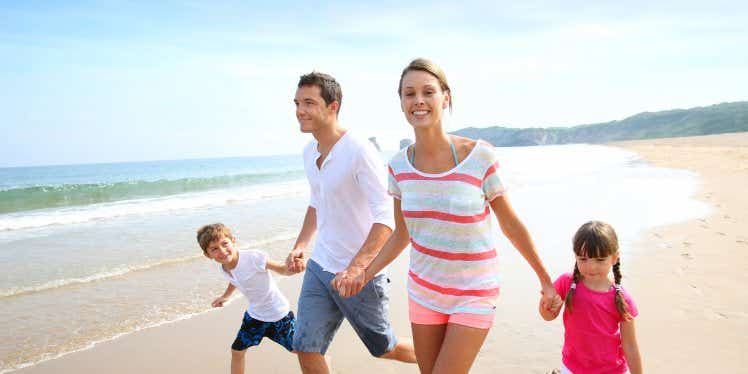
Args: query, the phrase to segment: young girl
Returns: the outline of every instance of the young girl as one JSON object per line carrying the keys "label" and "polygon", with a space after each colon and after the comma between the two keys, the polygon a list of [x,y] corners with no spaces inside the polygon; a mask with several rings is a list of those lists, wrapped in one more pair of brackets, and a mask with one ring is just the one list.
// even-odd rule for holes
{"label": "young girl", "polygon": [[[642,364],[635,333],[634,317],[638,314],[637,308],[627,292],[620,286],[621,276],[617,236],[613,228],[605,222],[592,221],[580,226],[573,239],[573,248],[576,258],[573,274],[564,274],[555,281],[554,285],[558,295],[548,308],[541,300],[540,314],[546,320],[553,320],[558,316],[561,306],[565,304],[563,319],[565,329],[564,344],[562,354],[562,373],[624,373],[628,370],[633,374],[642,374]],[[612,268],[614,280],[609,279]]]}
{"label": "young girl", "polygon": [[442,111],[452,105],[451,92],[443,71],[429,60],[415,59],[403,70],[398,90],[402,110],[415,132],[415,143],[394,156],[389,165],[389,193],[394,196],[395,230],[379,253],[366,268],[360,284],[367,282],[411,244],[410,266],[407,288],[416,357],[421,373],[468,373],[494,319],[495,303],[499,293],[497,274],[497,255],[490,217],[491,209],[496,216],[502,231],[520,252],[536,273],[546,302],[550,303],[556,292],[525,227],[514,213],[497,172],[498,164],[493,146],[485,142],[446,134],[442,121]]}

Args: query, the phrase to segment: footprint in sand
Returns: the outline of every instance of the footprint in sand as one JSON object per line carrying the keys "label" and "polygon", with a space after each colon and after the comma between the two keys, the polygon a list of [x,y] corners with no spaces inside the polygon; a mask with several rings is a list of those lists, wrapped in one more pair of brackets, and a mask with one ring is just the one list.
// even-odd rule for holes
{"label": "footprint in sand", "polygon": [[706,317],[711,320],[715,320],[728,319],[728,317],[725,313],[716,312],[712,310],[706,310],[705,313]]}
{"label": "footprint in sand", "polygon": [[686,259],[691,260],[693,259],[693,257],[690,253],[686,252],[682,253],[681,252],[681,256]]}
{"label": "footprint in sand", "polygon": [[684,247],[690,247],[692,243],[688,241],[683,241],[682,243]]}

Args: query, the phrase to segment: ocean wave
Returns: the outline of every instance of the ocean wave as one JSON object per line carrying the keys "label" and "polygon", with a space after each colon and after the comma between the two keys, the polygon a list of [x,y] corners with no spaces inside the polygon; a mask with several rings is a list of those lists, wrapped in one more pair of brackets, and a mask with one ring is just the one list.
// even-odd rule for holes
{"label": "ocean wave", "polygon": [[[15,287],[8,289],[0,290],[0,299],[14,297],[53,290],[66,287],[101,281],[126,275],[130,273],[147,270],[163,266],[167,266],[199,259],[203,258],[203,255],[198,253],[194,255],[163,259],[140,264],[121,266],[92,274],[80,277],[60,279],[53,280],[40,285],[20,287]],[[240,250],[264,246],[270,243],[285,240],[293,239],[296,235],[290,232],[259,240],[252,240],[251,246],[245,245],[238,248]]]}
{"label": "ocean wave", "polygon": [[264,173],[229,175],[201,178],[185,178],[169,180],[141,180],[110,183],[78,184],[69,184],[37,186],[0,190],[0,214],[50,208],[81,206],[152,197],[159,197],[244,186],[299,178],[303,176],[303,171],[296,170],[277,173]]}
{"label": "ocean wave", "polygon": [[0,298],[5,298],[40,292],[75,285],[94,282],[121,276],[133,272],[150,269],[159,266],[179,263],[197,259],[203,256],[198,254],[195,255],[169,259],[138,265],[126,266],[121,266],[105,271],[82,277],[53,280],[37,286],[17,287],[4,290],[0,290]]}
{"label": "ocean wave", "polygon": [[75,224],[130,215],[159,213],[171,211],[219,206],[285,196],[300,195],[308,190],[305,180],[299,179],[285,182],[272,183],[197,193],[187,193],[165,197],[138,199],[96,204],[80,207],[71,207],[55,209],[48,209],[26,212],[18,212],[0,215],[0,231],[7,231],[38,228],[55,225]]}

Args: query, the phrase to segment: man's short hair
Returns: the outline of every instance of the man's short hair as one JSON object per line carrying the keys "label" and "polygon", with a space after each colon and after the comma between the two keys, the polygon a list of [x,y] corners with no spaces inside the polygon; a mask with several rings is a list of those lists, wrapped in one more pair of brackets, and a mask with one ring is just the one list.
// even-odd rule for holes
{"label": "man's short hair", "polygon": [[316,86],[320,88],[321,95],[326,105],[330,105],[331,103],[336,101],[338,102],[338,106],[336,114],[339,113],[342,102],[342,90],[340,84],[330,75],[314,71],[312,72],[301,76],[298,85],[299,88],[303,86]]}

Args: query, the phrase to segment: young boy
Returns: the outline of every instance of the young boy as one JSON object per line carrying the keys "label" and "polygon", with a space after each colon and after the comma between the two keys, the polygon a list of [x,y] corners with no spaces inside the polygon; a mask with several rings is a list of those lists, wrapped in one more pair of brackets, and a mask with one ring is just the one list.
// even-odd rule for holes
{"label": "young boy", "polygon": [[243,374],[246,349],[259,344],[263,337],[267,337],[281,345],[289,351],[293,351],[292,345],[295,328],[295,318],[287,299],[279,290],[268,270],[284,275],[291,275],[285,264],[268,258],[265,253],[254,250],[245,250],[239,251],[235,249],[236,240],[227,226],[220,223],[202,226],[197,232],[197,240],[205,256],[219,263],[219,270],[228,279],[229,283],[224,293],[212,302],[212,307],[222,307],[237,287],[245,296],[249,302],[242,324],[232,345],[231,374]]}

